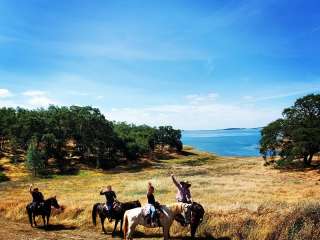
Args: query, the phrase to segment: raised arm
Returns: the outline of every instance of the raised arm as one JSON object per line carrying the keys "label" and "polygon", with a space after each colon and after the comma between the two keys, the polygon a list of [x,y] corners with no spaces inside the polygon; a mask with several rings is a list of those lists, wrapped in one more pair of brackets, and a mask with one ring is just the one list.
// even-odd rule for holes
{"label": "raised arm", "polygon": [[176,186],[177,187],[180,189],[181,187],[180,183],[178,182],[173,174],[171,174],[171,177],[173,182]]}
{"label": "raised arm", "polygon": [[187,201],[189,202],[193,202],[190,191],[188,191],[186,195]]}
{"label": "raised arm", "polygon": [[33,186],[34,185],[30,184],[29,189],[30,194],[32,194],[33,190]]}
{"label": "raised arm", "polygon": [[105,193],[104,189],[101,189],[100,191],[100,195],[104,195],[104,191]]}

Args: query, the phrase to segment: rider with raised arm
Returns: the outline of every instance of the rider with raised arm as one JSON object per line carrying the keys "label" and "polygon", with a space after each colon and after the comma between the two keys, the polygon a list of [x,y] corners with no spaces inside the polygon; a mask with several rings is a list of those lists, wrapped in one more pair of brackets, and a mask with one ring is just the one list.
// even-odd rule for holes
{"label": "rider with raised arm", "polygon": [[32,196],[33,200],[32,198],[32,206],[36,209],[38,209],[41,203],[44,202],[44,197],[42,193],[40,192],[38,188],[33,188],[33,187],[32,183],[29,188],[29,191]]}
{"label": "rider with raised arm", "polygon": [[105,195],[106,199],[106,204],[107,210],[109,217],[110,218],[108,218],[110,222],[112,221],[111,216],[115,201],[117,201],[117,197],[115,193],[112,189],[112,186],[108,185],[106,190],[101,188],[100,195]]}
{"label": "rider with raised arm", "polygon": [[171,174],[171,177],[178,190],[176,196],[177,201],[179,202],[186,203],[192,203],[192,199],[190,190],[191,184],[188,182],[180,181],[179,183],[173,174]]}
{"label": "rider with raised arm", "polygon": [[[188,182],[182,181],[178,182],[174,175],[172,173],[171,176],[173,182],[177,188],[177,191],[176,198],[178,202],[187,203],[189,204],[192,203],[192,199],[190,190],[191,184]],[[190,211],[186,211],[188,212],[183,216],[185,221],[186,226],[190,221]]]}

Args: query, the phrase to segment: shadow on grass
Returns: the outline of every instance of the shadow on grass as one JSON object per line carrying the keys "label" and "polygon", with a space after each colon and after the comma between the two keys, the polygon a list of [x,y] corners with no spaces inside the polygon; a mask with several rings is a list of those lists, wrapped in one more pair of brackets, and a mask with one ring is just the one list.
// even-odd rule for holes
{"label": "shadow on grass", "polygon": [[42,229],[46,231],[66,231],[71,230],[69,231],[74,230],[78,228],[74,226],[66,226],[62,224],[50,224],[50,225],[46,227],[42,226],[39,226],[36,228],[41,229]]}
{"label": "shadow on grass", "polygon": [[[222,237],[216,238],[211,236],[201,237],[197,237],[193,238],[190,236],[171,236],[170,239],[183,240],[192,240],[190,239],[197,240],[231,240],[231,238],[229,237]],[[140,238],[144,239],[151,238],[163,238],[163,234],[161,233],[147,234],[147,235],[142,232],[138,231],[133,234],[134,238]]]}
{"label": "shadow on grass", "polygon": [[67,176],[78,175],[80,171],[80,168],[78,167],[71,167],[67,169],[66,169],[62,172],[58,170],[55,168],[49,167],[51,168],[46,169],[41,171],[40,176],[41,178],[45,178],[49,179],[54,178],[57,176]]}
{"label": "shadow on grass", "polygon": [[223,237],[215,238],[211,236],[203,237],[197,237],[193,238],[190,236],[186,236],[188,237],[171,237],[171,239],[175,239],[188,240],[231,240],[231,238],[229,237]]}
{"label": "shadow on grass", "polygon": [[198,155],[198,154],[191,152],[182,150],[179,154],[183,156],[194,156]]}

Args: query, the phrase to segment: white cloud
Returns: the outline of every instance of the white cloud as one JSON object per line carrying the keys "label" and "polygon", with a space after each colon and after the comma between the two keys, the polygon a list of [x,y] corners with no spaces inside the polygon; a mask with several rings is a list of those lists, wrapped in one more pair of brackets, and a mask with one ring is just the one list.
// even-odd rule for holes
{"label": "white cloud", "polygon": [[106,113],[106,117],[118,121],[126,121],[130,123],[141,124],[147,124],[152,126],[167,125],[172,125],[175,127],[183,129],[218,129],[232,127],[256,127],[263,126],[281,116],[281,109],[275,109],[259,108],[252,106],[215,103],[200,103],[196,104],[192,102],[187,102],[189,103],[178,105],[160,105],[152,107],[136,108],[114,108],[110,111]]}
{"label": "white cloud", "polygon": [[72,91],[67,92],[71,95],[78,96],[89,96],[90,94],[85,92],[73,91]]}
{"label": "white cloud", "polygon": [[105,98],[103,97],[105,96],[100,95],[96,96],[97,101],[98,100],[101,100]]}
{"label": "white cloud", "polygon": [[46,95],[46,92],[45,91],[33,90],[29,90],[31,91],[26,91],[22,93],[23,95],[33,97],[38,96],[42,96]]}
{"label": "white cloud", "polygon": [[29,90],[31,91],[26,91],[21,94],[25,96],[30,98],[27,99],[27,104],[31,106],[32,107],[46,107],[50,105],[51,104],[56,104],[58,103],[54,100],[48,97],[48,96],[47,92],[43,91],[35,90]]}
{"label": "white cloud", "polygon": [[212,102],[217,98],[220,96],[216,93],[209,93],[204,95],[200,94],[191,94],[186,96],[187,101],[192,104],[208,103]]}
{"label": "white cloud", "polygon": [[0,89],[0,98],[4,98],[12,96],[12,93],[7,89]]}

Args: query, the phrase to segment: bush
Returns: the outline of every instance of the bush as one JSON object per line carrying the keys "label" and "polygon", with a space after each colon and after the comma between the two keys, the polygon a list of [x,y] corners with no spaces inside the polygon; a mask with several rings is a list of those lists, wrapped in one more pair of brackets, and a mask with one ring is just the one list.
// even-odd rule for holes
{"label": "bush", "polygon": [[32,171],[34,177],[38,175],[40,170],[44,168],[44,162],[42,158],[41,157],[40,153],[37,148],[37,143],[33,140],[29,145],[27,152],[27,165],[28,169]]}
{"label": "bush", "polygon": [[4,173],[0,172],[0,182],[6,181],[10,180],[9,179]]}

